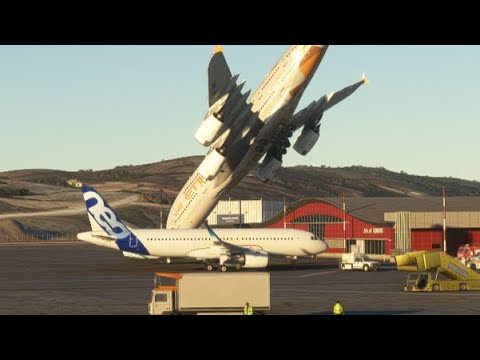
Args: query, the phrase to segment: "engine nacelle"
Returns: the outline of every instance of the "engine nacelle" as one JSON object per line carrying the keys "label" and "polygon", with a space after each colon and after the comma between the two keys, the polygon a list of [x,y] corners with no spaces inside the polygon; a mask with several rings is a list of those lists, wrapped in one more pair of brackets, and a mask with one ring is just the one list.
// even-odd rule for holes
{"label": "engine nacelle", "polygon": [[200,127],[195,134],[195,138],[198,142],[204,146],[210,146],[221,134],[220,132],[224,124],[222,117],[222,113],[224,109],[226,103],[229,97],[228,93],[220,99],[211,106],[205,118]]}
{"label": "engine nacelle", "polygon": [[205,146],[209,146],[217,139],[220,134],[220,131],[223,126],[223,122],[219,118],[218,114],[210,113],[205,119],[200,127],[195,134],[195,138],[201,145]]}
{"label": "engine nacelle", "polygon": [[264,252],[251,252],[253,253],[241,254],[233,255],[228,265],[234,266],[238,264],[245,268],[255,269],[266,268],[268,265],[268,253]]}
{"label": "engine nacelle", "polygon": [[319,131],[317,132],[310,128],[305,127],[302,132],[301,136],[297,140],[294,146],[295,151],[304,156],[308,154],[313,148],[316,144],[319,139],[320,135]]}
{"label": "engine nacelle", "polygon": [[268,182],[272,180],[278,171],[282,167],[283,162],[272,155],[268,154],[258,169],[256,174],[259,179],[264,182]]}
{"label": "engine nacelle", "polygon": [[205,158],[201,164],[198,169],[199,174],[203,177],[208,180],[212,180],[219,172],[227,159],[215,149],[208,154]]}

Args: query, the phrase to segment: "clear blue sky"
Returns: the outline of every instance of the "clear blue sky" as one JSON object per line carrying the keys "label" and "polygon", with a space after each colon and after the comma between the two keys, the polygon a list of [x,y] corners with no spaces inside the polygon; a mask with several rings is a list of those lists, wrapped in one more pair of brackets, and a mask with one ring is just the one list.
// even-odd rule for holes
{"label": "clear blue sky", "polygon": [[[207,66],[214,46],[0,46],[0,171],[29,168],[42,168],[68,170],[89,169],[106,169],[121,165],[150,163],[172,158],[205,154],[206,150],[195,141],[193,136],[207,109]],[[340,89],[360,79],[364,70],[372,82],[324,116],[321,138],[315,149],[305,158],[290,150],[284,165],[346,166],[357,165],[380,167],[419,175],[456,177],[480,181],[479,143],[480,125],[480,46],[331,46],[313,81],[304,96],[301,107],[329,92]],[[232,71],[248,81],[245,88],[256,88],[287,46],[226,46],[225,52]]]}

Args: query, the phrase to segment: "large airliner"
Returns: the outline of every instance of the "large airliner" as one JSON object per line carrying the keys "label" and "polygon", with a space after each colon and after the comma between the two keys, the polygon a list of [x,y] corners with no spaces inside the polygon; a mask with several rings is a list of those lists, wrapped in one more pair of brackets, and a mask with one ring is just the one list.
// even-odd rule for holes
{"label": "large airliner", "polygon": [[291,229],[224,229],[213,231],[206,223],[206,229],[176,230],[164,230],[130,229],[123,223],[107,203],[93,187],[84,186],[82,190],[92,231],[78,234],[78,239],[96,245],[122,251],[125,256],[144,259],[173,258],[177,257],[192,258],[204,262],[207,270],[212,271],[215,267],[224,272],[231,268],[265,268],[268,264],[269,255],[278,255],[288,257],[313,256],[328,250],[328,245],[310,232]]}
{"label": "large airliner", "polygon": [[209,110],[195,136],[198,142],[211,148],[204,160],[182,189],[174,203],[167,222],[167,229],[194,229],[202,224],[214,208],[223,194],[238,184],[249,172],[257,167],[256,176],[266,183],[271,180],[283,164],[283,157],[287,152],[294,131],[304,128],[293,148],[300,154],[307,155],[317,143],[320,135],[320,125],[324,112],[336,105],[351,95],[362,85],[368,82],[365,76],[358,82],[338,92],[327,95],[295,114],[302,96],[326,53],[328,45],[294,45],[289,47],[256,91],[250,98],[250,92],[242,94],[243,83],[237,86],[238,75],[233,77],[224,56],[222,47],[216,46],[209,67]]}

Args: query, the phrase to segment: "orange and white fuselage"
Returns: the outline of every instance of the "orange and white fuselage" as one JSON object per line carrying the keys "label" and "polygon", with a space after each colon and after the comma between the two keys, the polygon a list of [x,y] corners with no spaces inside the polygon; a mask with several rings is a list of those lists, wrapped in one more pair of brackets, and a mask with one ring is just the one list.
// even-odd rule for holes
{"label": "orange and white fuselage", "polygon": [[207,179],[201,175],[197,169],[181,191],[171,209],[167,224],[167,229],[191,229],[198,228],[205,220],[217,204],[224,192],[237,185],[262,158],[267,152],[271,145],[275,130],[287,123],[293,115],[305,90],[315,73],[327,50],[328,45],[294,45],[289,47],[253,95],[249,101],[252,113],[257,115],[262,124],[261,129],[249,132],[250,129],[243,129],[242,140],[224,149],[226,160],[217,175],[211,179]]}

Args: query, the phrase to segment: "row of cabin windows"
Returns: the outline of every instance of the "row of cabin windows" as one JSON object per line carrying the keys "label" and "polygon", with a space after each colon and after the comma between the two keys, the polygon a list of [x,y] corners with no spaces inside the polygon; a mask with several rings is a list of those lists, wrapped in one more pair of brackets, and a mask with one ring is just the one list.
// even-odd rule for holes
{"label": "row of cabin windows", "polygon": [[185,212],[188,208],[192,202],[197,196],[197,195],[196,191],[194,195],[192,198],[188,203],[186,207],[184,207],[184,208],[180,215],[178,219],[182,218]]}
{"label": "row of cabin windows", "polygon": [[265,89],[270,82],[275,76],[277,73],[279,69],[279,66],[277,66],[274,72],[268,80],[264,85],[262,88],[262,92]]}
{"label": "row of cabin windows", "polygon": [[262,111],[269,102],[274,95],[275,95],[276,91],[273,91],[270,95],[269,97],[264,103],[260,109],[260,113]]}
{"label": "row of cabin windows", "polygon": [[[241,238],[236,239],[232,238],[224,238],[221,240],[226,241],[251,241],[266,240],[270,240],[274,241],[278,240],[282,240],[286,241],[287,240],[292,241],[296,239],[292,238],[278,238],[274,237],[274,238]],[[146,240],[151,241],[207,241],[211,239],[207,238],[149,238]]]}

